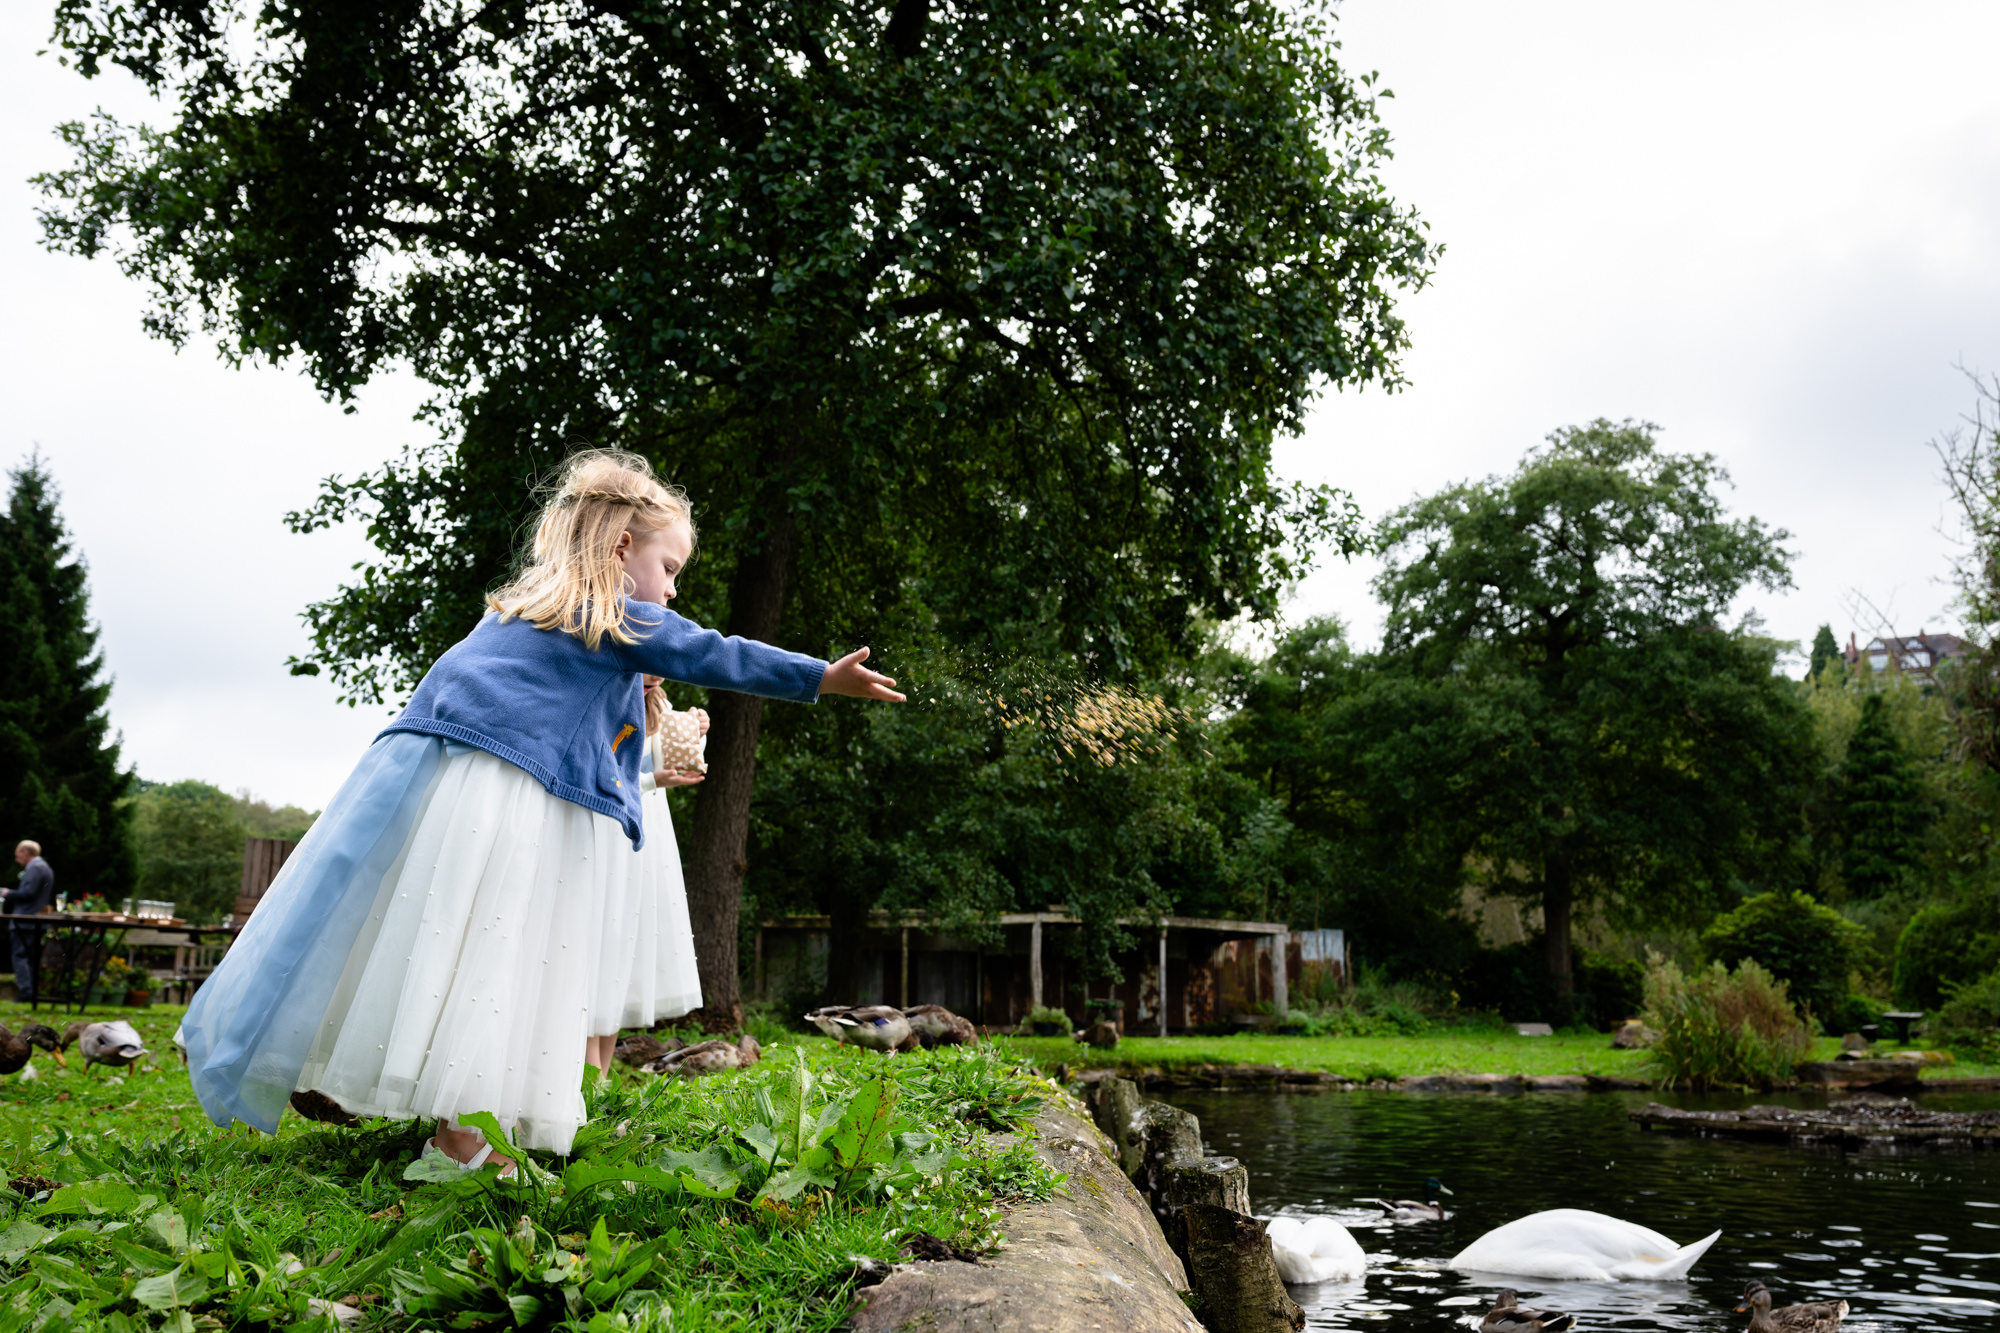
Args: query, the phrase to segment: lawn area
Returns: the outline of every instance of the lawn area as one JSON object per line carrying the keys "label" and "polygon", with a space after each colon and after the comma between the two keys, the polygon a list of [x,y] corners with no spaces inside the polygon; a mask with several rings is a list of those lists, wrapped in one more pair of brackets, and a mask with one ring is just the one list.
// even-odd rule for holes
{"label": "lawn area", "polygon": [[[894,1262],[904,1237],[923,1231],[972,1248],[991,1248],[1004,1204],[1049,1197],[1062,1180],[1022,1142],[994,1143],[993,1132],[1023,1126],[1050,1090],[1000,1047],[959,1048],[892,1060],[816,1038],[780,1043],[751,1069],[692,1080],[622,1069],[585,1085],[593,1113],[568,1160],[537,1154],[524,1182],[502,1185],[488,1172],[406,1176],[430,1125],[376,1121],[341,1129],[285,1116],[276,1135],[213,1127],[199,1110],[170,1039],[181,1010],[165,1006],[89,1016],[129,1018],[157,1056],[120,1075],[35,1053],[33,1079],[6,1078],[0,1093],[0,1332],[257,1326],[331,1326],[325,1301],[364,1308],[370,1330],[527,1324],[590,1333],[693,1329],[834,1329],[852,1302],[856,1255]],[[8,1028],[69,1017],[0,1004]]]}
{"label": "lawn area", "polygon": [[[1073,1069],[1253,1065],[1323,1071],[1358,1081],[1442,1074],[1496,1074],[1522,1077],[1573,1074],[1646,1079],[1645,1052],[1611,1050],[1609,1036],[1597,1033],[1524,1038],[1508,1030],[1444,1029],[1401,1037],[1314,1037],[1235,1034],[1210,1037],[1125,1037],[1114,1051],[1098,1051],[1066,1038],[1001,1038],[1046,1071],[1064,1062]],[[2000,1066],[1957,1062],[1926,1070],[1926,1077],[2000,1076]],[[1811,1060],[1832,1060],[1839,1052],[1839,1041],[1820,1037],[1809,1054]]]}

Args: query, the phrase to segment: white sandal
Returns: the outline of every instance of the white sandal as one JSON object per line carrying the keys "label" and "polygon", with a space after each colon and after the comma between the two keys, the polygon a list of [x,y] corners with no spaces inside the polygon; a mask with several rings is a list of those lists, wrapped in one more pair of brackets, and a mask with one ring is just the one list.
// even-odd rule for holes
{"label": "white sandal", "polygon": [[[427,1158],[433,1155],[447,1163],[469,1172],[475,1172],[482,1168],[493,1155],[493,1146],[489,1143],[482,1143],[479,1149],[471,1159],[462,1163],[441,1148],[434,1137],[426,1141],[422,1155]],[[498,1178],[504,1180],[514,1179],[518,1176],[517,1164],[511,1162],[500,1170]]]}

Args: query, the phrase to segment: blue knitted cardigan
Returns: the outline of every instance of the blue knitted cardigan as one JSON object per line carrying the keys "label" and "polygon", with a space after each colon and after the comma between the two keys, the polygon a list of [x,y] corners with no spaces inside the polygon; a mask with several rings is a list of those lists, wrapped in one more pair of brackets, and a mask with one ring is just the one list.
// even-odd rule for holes
{"label": "blue knitted cardigan", "polygon": [[553,795],[618,820],[636,849],[644,839],[639,780],[645,743],[642,673],[696,685],[807,703],[815,702],[827,662],[700,627],[660,605],[629,601],[626,624],[639,641],[624,646],[606,637],[594,652],[575,635],[488,613],[470,635],[446,652],[426,675],[401,716],[381,733],[410,732],[456,740],[487,751],[533,775]]}

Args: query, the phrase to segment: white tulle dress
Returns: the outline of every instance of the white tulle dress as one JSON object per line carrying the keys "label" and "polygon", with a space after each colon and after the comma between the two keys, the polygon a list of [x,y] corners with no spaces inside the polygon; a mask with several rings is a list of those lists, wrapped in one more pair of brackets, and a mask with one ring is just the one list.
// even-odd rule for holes
{"label": "white tulle dress", "polygon": [[642,779],[646,845],[634,854],[626,843],[628,873],[602,875],[602,926],[591,992],[590,1032],[592,1036],[615,1035],[623,1028],[646,1027],[660,1020],[679,1017],[701,1007],[701,996],[682,867],[665,790],[654,787],[653,773],[662,766],[658,734],[649,737]]}
{"label": "white tulle dress", "polygon": [[524,1147],[566,1152],[585,1116],[580,1087],[603,905],[638,859],[616,821],[551,795],[528,773],[484,751],[452,745],[422,801],[402,854],[386,876],[345,964],[296,1086],[322,1092],[359,1116],[447,1118],[474,1109],[493,1112]]}

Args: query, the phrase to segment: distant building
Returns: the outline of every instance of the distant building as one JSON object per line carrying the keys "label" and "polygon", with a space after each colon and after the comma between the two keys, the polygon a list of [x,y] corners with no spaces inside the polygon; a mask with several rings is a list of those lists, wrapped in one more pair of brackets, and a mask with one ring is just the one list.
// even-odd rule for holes
{"label": "distant building", "polygon": [[1945,662],[1965,655],[1965,641],[1957,636],[1946,634],[1931,635],[1921,629],[1914,637],[1875,637],[1864,647],[1857,647],[1855,637],[1851,634],[1844,655],[1850,671],[1857,671],[1864,661],[1873,676],[1888,673],[1905,675],[1921,686],[1936,686],[1936,669]]}

